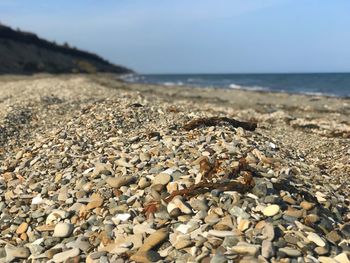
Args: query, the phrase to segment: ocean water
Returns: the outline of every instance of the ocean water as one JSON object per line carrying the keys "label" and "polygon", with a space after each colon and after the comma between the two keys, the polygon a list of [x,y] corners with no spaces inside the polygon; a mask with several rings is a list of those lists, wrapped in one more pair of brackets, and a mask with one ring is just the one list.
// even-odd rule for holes
{"label": "ocean water", "polygon": [[268,91],[322,95],[341,97],[350,97],[350,73],[311,73],[309,74],[154,74],[140,75],[136,74],[124,76],[124,80],[130,82],[139,83],[164,85],[170,87],[176,85],[182,86],[209,87],[263,91]]}

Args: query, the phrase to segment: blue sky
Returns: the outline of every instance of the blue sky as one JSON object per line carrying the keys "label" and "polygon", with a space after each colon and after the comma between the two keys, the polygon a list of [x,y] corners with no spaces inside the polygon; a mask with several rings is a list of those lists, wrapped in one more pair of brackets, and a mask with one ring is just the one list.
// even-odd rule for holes
{"label": "blue sky", "polygon": [[350,72],[350,0],[175,0],[62,0],[58,1],[36,0],[0,0],[0,21],[13,27],[19,27],[24,30],[32,31],[45,38],[62,43],[66,41],[70,44],[89,51],[95,52],[114,63],[127,66],[141,73],[201,73],[312,72]]}

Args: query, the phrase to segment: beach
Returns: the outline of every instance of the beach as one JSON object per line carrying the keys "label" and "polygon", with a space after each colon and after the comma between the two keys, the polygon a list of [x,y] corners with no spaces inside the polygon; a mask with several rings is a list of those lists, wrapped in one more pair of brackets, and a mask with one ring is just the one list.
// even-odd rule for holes
{"label": "beach", "polygon": [[[179,262],[296,262],[348,262],[350,233],[350,186],[350,99],[321,96],[211,88],[204,88],[135,84],[125,83],[113,74],[77,75],[42,75],[29,76],[0,76],[0,262],[14,262],[32,259],[36,262]],[[258,126],[249,131],[241,122]],[[188,125],[195,120],[199,121],[197,126]]]}

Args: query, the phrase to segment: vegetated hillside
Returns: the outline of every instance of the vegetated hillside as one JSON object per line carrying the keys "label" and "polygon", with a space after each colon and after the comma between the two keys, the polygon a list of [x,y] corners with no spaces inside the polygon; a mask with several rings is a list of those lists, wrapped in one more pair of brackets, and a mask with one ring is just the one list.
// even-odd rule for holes
{"label": "vegetated hillside", "polygon": [[133,72],[123,66],[114,65],[94,54],[69,47],[68,44],[60,45],[40,38],[35,34],[26,32],[16,31],[6,26],[0,24],[0,74],[28,74],[44,72],[51,73],[84,73],[107,72],[123,74]]}

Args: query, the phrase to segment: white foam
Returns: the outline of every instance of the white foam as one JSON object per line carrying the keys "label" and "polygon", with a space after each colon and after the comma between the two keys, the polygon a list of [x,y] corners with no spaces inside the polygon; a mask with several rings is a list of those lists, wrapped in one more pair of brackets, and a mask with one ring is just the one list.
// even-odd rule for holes
{"label": "white foam", "polygon": [[268,89],[263,87],[257,86],[241,86],[233,83],[229,85],[229,88],[234,89],[243,90],[260,91],[268,91]]}

